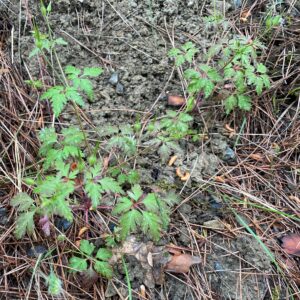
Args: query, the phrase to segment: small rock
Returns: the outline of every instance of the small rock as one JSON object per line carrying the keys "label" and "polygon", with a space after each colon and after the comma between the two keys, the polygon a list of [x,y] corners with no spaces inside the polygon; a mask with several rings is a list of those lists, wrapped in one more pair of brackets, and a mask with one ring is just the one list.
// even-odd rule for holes
{"label": "small rock", "polygon": [[109,80],[109,83],[114,86],[116,86],[118,84],[119,80],[119,74],[115,72],[115,73],[112,74]]}
{"label": "small rock", "polygon": [[119,95],[123,95],[124,93],[124,88],[123,83],[122,85],[119,81],[116,86],[116,93]]}
{"label": "small rock", "polygon": [[203,223],[204,226],[214,229],[224,229],[224,225],[223,224],[220,220],[216,219],[215,220],[211,220]]}
{"label": "small rock", "polygon": [[216,272],[220,272],[224,271],[224,268],[223,268],[221,263],[217,261],[216,261],[213,263],[214,269]]}
{"label": "small rock", "polygon": [[0,207],[0,225],[6,225],[8,222],[7,209],[3,207]]}
{"label": "small rock", "polygon": [[47,252],[47,248],[45,246],[41,245],[38,245],[34,246],[28,250],[27,249],[27,254],[28,256],[33,258],[34,257],[39,257],[39,255],[42,255],[46,253]]}
{"label": "small rock", "polygon": [[116,226],[116,224],[112,222],[110,222],[109,221],[108,226],[112,233],[113,231],[114,233],[114,230]]}
{"label": "small rock", "polygon": [[223,159],[224,161],[228,161],[235,160],[236,158],[236,157],[235,153],[233,149],[229,147],[227,147],[224,153]]}
{"label": "small rock", "polygon": [[191,7],[195,4],[194,0],[189,0],[187,4],[187,7]]}
{"label": "small rock", "polygon": [[73,223],[63,218],[57,218],[54,223],[58,230],[63,231],[65,231],[69,229],[72,224]]}

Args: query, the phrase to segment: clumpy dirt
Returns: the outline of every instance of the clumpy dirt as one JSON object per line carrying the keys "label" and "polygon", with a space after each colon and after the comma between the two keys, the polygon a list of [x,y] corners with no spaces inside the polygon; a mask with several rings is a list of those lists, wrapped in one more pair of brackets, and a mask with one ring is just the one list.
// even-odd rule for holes
{"label": "clumpy dirt", "polygon": [[[59,55],[62,66],[69,64],[79,67],[102,65],[105,69],[104,75],[94,81],[96,99],[84,109],[90,111],[89,115],[95,126],[100,126],[108,121],[127,122],[132,116],[131,110],[144,112],[150,110],[156,101],[154,114],[165,111],[165,101],[164,96],[167,91],[177,94],[182,94],[182,87],[175,71],[172,77],[172,64],[167,57],[167,53],[172,47],[173,39],[179,45],[193,38],[198,44],[203,53],[213,42],[208,39],[213,33],[213,29],[203,32],[203,22],[199,16],[203,11],[208,13],[214,6],[208,2],[207,4],[196,1],[161,0],[133,1],[91,1],[61,0],[52,2],[52,12],[49,20],[56,36],[64,38],[69,44],[59,48]],[[29,53],[33,47],[29,17],[32,13],[41,31],[45,30],[44,23],[39,16],[39,3],[34,1],[28,1],[28,6],[22,6],[20,36],[15,36],[15,50],[21,50],[15,54],[17,59],[21,56],[22,61],[26,62],[30,73],[35,77],[42,76],[37,71],[40,67],[35,59],[28,59]],[[18,15],[19,1],[11,1],[16,4],[11,6],[16,32],[19,30]],[[223,1],[216,1],[216,7],[226,11],[235,7],[231,4],[227,4],[223,8]],[[65,116],[66,120],[71,118],[75,123],[75,117]],[[113,77],[117,74],[118,80],[109,80]],[[139,118],[137,113],[132,119]]]}
{"label": "clumpy dirt", "polygon": [[271,261],[269,257],[254,238],[242,235],[232,240],[226,240],[219,236],[212,239],[212,254],[207,256],[206,270],[213,289],[222,299],[264,299],[268,288],[264,279],[271,270]]}
{"label": "clumpy dirt", "polygon": [[[193,38],[203,54],[213,42],[210,38],[214,29],[203,30],[203,22],[199,16],[213,12],[213,1],[217,9],[226,12],[240,6],[239,1],[234,1],[154,0],[136,1],[132,0],[110,1],[95,1],[57,0],[52,3],[52,12],[50,22],[56,36],[64,38],[68,42],[68,46],[60,47],[59,52],[60,61],[63,66],[70,64],[77,67],[102,66],[105,70],[104,75],[94,81],[95,93],[95,100],[87,104],[84,110],[96,128],[105,124],[118,125],[139,120],[146,111],[158,115],[166,111],[166,102],[164,95],[168,92],[175,94],[182,94],[182,89],[178,75],[172,72],[172,63],[167,57],[167,52],[172,47],[173,39],[177,46]],[[223,299],[247,299],[263,299],[267,288],[263,278],[271,266],[269,260],[255,240],[249,237],[238,237],[225,241],[219,234],[212,239],[211,253],[207,255],[205,267],[212,289]],[[232,142],[219,131],[211,137],[204,150],[189,143],[181,147],[183,151],[174,165],[163,167],[157,153],[137,159],[137,166],[142,182],[149,186],[157,186],[161,188],[174,188],[183,183],[174,175],[178,166],[184,171],[192,170],[188,188],[196,188],[198,184],[203,182],[203,176],[214,176],[222,163],[234,164],[236,160],[235,154],[232,149]],[[36,78],[41,78],[40,67],[35,59],[28,59],[29,52],[33,49],[29,17],[32,13],[41,30],[46,29],[39,16],[39,1],[28,1],[28,7],[22,6],[20,25],[19,29],[19,0],[10,5],[12,20],[16,30],[20,35],[15,35],[15,59],[26,64],[30,74]],[[212,195],[200,195],[180,206],[178,212],[191,223],[200,225],[213,219],[224,218],[226,213],[221,200]],[[165,286],[153,289],[154,299],[167,299],[163,294],[168,294],[169,299],[195,299],[187,285],[171,276],[167,276]],[[144,283],[145,273],[134,257],[128,257],[127,262],[133,289],[138,289]],[[187,247],[191,241],[187,231],[183,228],[177,243]],[[115,297],[116,293],[110,283],[106,293],[107,298]],[[70,112],[63,115],[64,121],[76,122],[75,118]],[[126,282],[124,271],[121,266],[118,272],[121,281]],[[119,289],[125,298],[128,290],[124,287]],[[7,213],[1,209],[0,215]],[[184,277],[179,278],[184,281]]]}

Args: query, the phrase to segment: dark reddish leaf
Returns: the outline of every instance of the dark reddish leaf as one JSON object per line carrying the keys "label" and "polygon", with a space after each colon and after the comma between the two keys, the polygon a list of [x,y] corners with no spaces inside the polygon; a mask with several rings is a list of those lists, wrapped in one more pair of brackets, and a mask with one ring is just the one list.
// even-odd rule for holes
{"label": "dark reddish leaf", "polygon": [[291,234],[282,238],[282,248],[284,249],[286,253],[291,254],[298,256],[300,256],[300,234]]}
{"label": "dark reddish leaf", "polygon": [[46,216],[46,215],[41,218],[40,217],[39,224],[42,230],[45,234],[46,236],[50,236],[50,222],[48,216]]}

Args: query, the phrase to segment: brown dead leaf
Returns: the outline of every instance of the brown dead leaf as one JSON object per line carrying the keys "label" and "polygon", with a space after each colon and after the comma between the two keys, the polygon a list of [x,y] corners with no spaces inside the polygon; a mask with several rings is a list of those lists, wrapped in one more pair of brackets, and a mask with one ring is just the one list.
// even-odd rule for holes
{"label": "brown dead leaf", "polygon": [[300,234],[291,234],[286,236],[281,239],[282,243],[282,247],[286,253],[298,256],[300,256]]}
{"label": "brown dead leaf", "polygon": [[173,255],[171,259],[166,266],[166,271],[177,273],[188,273],[190,269],[191,266],[195,264],[199,264],[201,262],[201,258],[196,256],[192,256],[188,254],[175,254],[177,255]]}
{"label": "brown dead leaf", "polygon": [[90,228],[86,227],[82,227],[79,231],[78,236],[78,238],[82,238],[80,237]]}
{"label": "brown dead leaf", "polygon": [[251,10],[246,10],[242,12],[240,19],[242,22],[247,22],[247,20],[249,17],[250,15],[251,17]]}
{"label": "brown dead leaf", "polygon": [[226,181],[224,177],[222,176],[215,176],[214,180],[215,178],[215,181],[222,183],[225,183]]}
{"label": "brown dead leaf", "polygon": [[175,155],[171,157],[168,163],[168,166],[172,166],[177,159],[178,157],[179,156]]}
{"label": "brown dead leaf", "polygon": [[257,153],[253,153],[249,155],[250,158],[257,161],[262,161],[264,157],[263,158],[262,154]]}
{"label": "brown dead leaf", "polygon": [[168,95],[167,99],[168,101],[168,105],[178,107],[176,106],[181,106],[185,104],[186,102],[185,98],[184,98],[180,96],[172,95]]}

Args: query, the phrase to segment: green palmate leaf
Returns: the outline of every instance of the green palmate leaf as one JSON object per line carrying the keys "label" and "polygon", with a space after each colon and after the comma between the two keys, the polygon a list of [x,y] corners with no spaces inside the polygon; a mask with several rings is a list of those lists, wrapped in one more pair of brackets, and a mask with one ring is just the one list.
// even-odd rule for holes
{"label": "green palmate leaf", "polygon": [[112,213],[116,215],[117,214],[123,213],[126,212],[131,209],[131,208],[133,204],[130,199],[126,198],[127,197],[123,197],[119,199],[118,203],[114,209],[113,209]]}
{"label": "green palmate leaf", "polygon": [[34,191],[36,194],[40,194],[43,197],[50,197],[54,195],[58,188],[58,185],[61,185],[61,178],[58,176],[48,176],[42,181],[38,182],[38,184]]}
{"label": "green palmate leaf", "polygon": [[11,199],[10,204],[17,209],[18,212],[23,212],[29,210],[29,209],[34,207],[34,201],[27,193],[21,192],[16,195]]}
{"label": "green palmate leaf", "polygon": [[243,95],[239,95],[237,96],[238,102],[238,107],[241,109],[246,111],[250,111],[251,109],[251,98],[249,96]]}
{"label": "green palmate leaf", "polygon": [[143,230],[144,234],[148,234],[148,232],[155,241],[159,240],[160,236],[160,219],[156,214],[149,212],[143,211],[142,216],[143,217],[142,222],[142,232]]}
{"label": "green palmate leaf", "polygon": [[64,139],[62,143],[65,145],[79,145],[84,139],[84,135],[80,129],[77,127],[71,126],[63,129],[62,132]]}
{"label": "green palmate leaf", "polygon": [[271,86],[270,80],[268,75],[265,74],[260,76],[263,81],[264,86],[269,89]]}
{"label": "green palmate leaf", "polygon": [[129,197],[136,201],[138,201],[143,194],[143,192],[140,186],[140,185],[137,184],[132,187],[131,191],[129,191],[126,193],[130,196]]}
{"label": "green palmate leaf", "polygon": [[142,221],[142,215],[139,211],[134,209],[124,214],[120,219],[121,235],[121,239],[123,239],[123,240],[127,237],[130,232],[132,232],[136,231],[138,225],[140,225]]}
{"label": "green palmate leaf", "polygon": [[168,56],[170,57],[174,57],[178,56],[181,52],[178,48],[174,48],[170,50],[169,49]]}
{"label": "green palmate leaf", "polygon": [[189,41],[190,42],[186,42],[181,48],[185,51],[189,51],[187,50],[191,49],[195,48],[195,44]]}
{"label": "green palmate leaf", "polygon": [[57,135],[54,128],[52,127],[47,127],[49,128],[44,128],[40,131],[39,136],[39,138],[42,144],[39,150],[39,154],[43,156],[46,156],[48,151],[49,151],[57,141]]}
{"label": "green palmate leaf", "polygon": [[184,71],[184,77],[187,79],[199,79],[201,77],[200,73],[193,69],[188,69]]}
{"label": "green palmate leaf", "polygon": [[173,191],[168,192],[163,198],[163,201],[167,203],[170,206],[177,204],[180,202],[180,198],[178,194],[177,194]]}
{"label": "green palmate leaf", "polygon": [[61,281],[52,270],[50,274],[47,278],[48,292],[48,293],[53,296],[59,296],[62,292],[62,283]]}
{"label": "green palmate leaf", "polygon": [[81,251],[85,254],[89,256],[92,254],[95,248],[94,244],[89,242],[90,241],[85,240],[81,240],[80,243],[80,251]]}
{"label": "green palmate leaf", "polygon": [[112,252],[109,250],[105,248],[101,248],[97,251],[96,258],[97,258],[103,261],[108,261],[112,256]]}
{"label": "green palmate leaf", "polygon": [[101,194],[103,191],[102,186],[99,184],[92,181],[88,181],[85,185],[85,190],[89,198],[91,198],[92,202],[92,206],[95,208],[99,205],[101,198]]}
{"label": "green palmate leaf", "polygon": [[79,87],[81,90],[85,92],[85,93],[88,97],[88,98],[92,100],[94,97],[93,86],[90,80],[88,79],[80,79],[79,83]]}
{"label": "green palmate leaf", "polygon": [[101,185],[103,190],[107,192],[110,191],[116,193],[123,193],[123,191],[121,187],[120,187],[118,182],[114,179],[110,177],[106,177],[104,178],[103,178],[99,181]]}
{"label": "green palmate leaf", "polygon": [[88,267],[86,259],[79,258],[79,257],[74,256],[70,258],[69,263],[69,267],[74,270],[71,271],[83,271],[87,270],[87,266]]}
{"label": "green palmate leaf", "polygon": [[181,54],[177,56],[175,60],[175,65],[178,67],[182,65],[185,61],[186,60],[184,56],[185,55],[181,55]]}
{"label": "green palmate leaf", "polygon": [[245,74],[247,79],[247,82],[249,85],[254,84],[255,84],[257,76],[256,76],[254,72],[250,70],[246,70]]}
{"label": "green palmate leaf", "polygon": [[98,273],[107,278],[112,278],[113,276],[113,272],[112,268],[108,262],[100,261],[96,260],[95,265],[94,263],[94,268]]}
{"label": "green palmate leaf", "polygon": [[102,74],[103,73],[103,69],[98,67],[93,67],[89,68],[84,68],[83,75],[83,76],[87,76],[96,77]]}
{"label": "green palmate leaf", "polygon": [[256,86],[256,93],[259,95],[261,95],[263,90],[264,82],[262,78],[261,77],[257,77],[256,80],[255,84]]}
{"label": "green palmate leaf", "polygon": [[262,74],[263,74],[267,72],[267,68],[261,63],[260,62],[257,66],[257,72],[258,72]]}
{"label": "green palmate leaf", "polygon": [[235,74],[235,83],[236,87],[239,92],[239,93],[243,93],[245,91],[246,87],[245,82],[245,78],[243,72],[239,71],[238,70]]}
{"label": "green palmate leaf", "polygon": [[209,48],[207,52],[207,59],[209,59],[216,55],[217,54],[222,50],[223,45],[219,44],[215,45],[214,45]]}
{"label": "green palmate leaf", "polygon": [[226,114],[229,114],[237,105],[237,98],[233,95],[231,96],[230,96],[226,99],[224,103]]}
{"label": "green palmate leaf", "polygon": [[73,66],[69,65],[65,67],[65,73],[69,75],[70,74],[77,76],[81,73],[80,69],[77,68]]}
{"label": "green palmate leaf", "polygon": [[185,122],[185,123],[193,121],[193,117],[190,115],[186,113],[180,113],[178,117],[178,118],[181,122]]}
{"label": "green palmate leaf", "polygon": [[63,86],[54,86],[43,93],[40,99],[42,100],[46,100],[47,99],[51,102],[53,110],[56,116],[60,116],[59,115],[63,109],[67,102],[67,99],[65,93],[64,94],[65,91]]}
{"label": "green palmate leaf", "polygon": [[150,193],[144,198],[143,203],[145,205],[146,209],[150,211],[155,212],[159,211],[159,207],[157,198],[155,194],[154,193]]}
{"label": "green palmate leaf", "polygon": [[212,93],[215,87],[214,83],[211,81],[206,79],[205,82],[205,84],[203,88],[205,98],[208,98]]}
{"label": "green palmate leaf", "polygon": [[188,92],[191,93],[196,93],[200,91],[205,85],[206,84],[206,80],[204,78],[200,78],[198,79],[192,79],[188,85]]}
{"label": "green palmate leaf", "polygon": [[64,218],[69,221],[72,221],[73,219],[73,214],[68,202],[62,199],[57,199],[59,200],[55,201],[54,213]]}
{"label": "green palmate leaf", "polygon": [[82,107],[83,105],[84,107],[84,102],[81,96],[76,89],[77,88],[71,87],[67,87],[66,90],[66,96],[69,100],[73,101],[78,104],[78,105]]}
{"label": "green palmate leaf", "polygon": [[224,69],[224,78],[227,79],[234,77],[235,73],[235,71],[232,66],[232,64],[227,65]]}
{"label": "green palmate leaf", "polygon": [[33,218],[35,213],[35,210],[27,212],[21,214],[17,217],[15,231],[15,236],[17,239],[21,239],[25,234],[27,231],[27,234],[32,234],[34,230],[35,227]]}
{"label": "green palmate leaf", "polygon": [[199,53],[199,50],[195,48],[192,48],[188,50],[185,54],[185,59],[189,62],[191,63],[193,59],[193,58],[198,51]]}
{"label": "green palmate leaf", "polygon": [[58,38],[54,40],[54,43],[58,45],[68,45],[68,43],[62,38]]}
{"label": "green palmate leaf", "polygon": [[86,178],[88,179],[92,179],[101,174],[102,167],[102,163],[101,162],[97,162],[94,166],[90,168],[88,172],[86,174]]}
{"label": "green palmate leaf", "polygon": [[70,146],[64,146],[62,150],[61,151],[61,155],[63,159],[66,159],[70,157],[70,156],[75,157],[83,157],[84,155],[82,151],[76,146],[72,146],[68,145]]}
{"label": "green palmate leaf", "polygon": [[42,51],[37,47],[35,47],[29,54],[29,58],[33,58],[32,57],[37,55]]}

